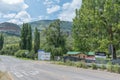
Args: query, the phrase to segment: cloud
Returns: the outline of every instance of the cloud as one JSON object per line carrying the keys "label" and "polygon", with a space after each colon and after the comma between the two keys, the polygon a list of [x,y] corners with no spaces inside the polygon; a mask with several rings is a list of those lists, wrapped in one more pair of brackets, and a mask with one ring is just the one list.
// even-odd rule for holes
{"label": "cloud", "polygon": [[60,3],[60,0],[45,0],[44,3],[45,7],[46,5],[46,10],[48,14],[50,14],[58,11],[58,9],[59,11],[61,7],[58,5],[56,4]]}
{"label": "cloud", "polygon": [[31,20],[31,16],[27,13],[26,9],[29,7],[24,1],[25,0],[0,0],[0,13],[2,16],[0,17],[9,21],[7,22],[10,22],[20,24],[24,22],[29,22]]}
{"label": "cloud", "polygon": [[62,7],[62,11],[58,16],[59,19],[66,21],[72,21],[72,20],[75,16],[75,9],[79,9],[81,7],[82,1],[83,0],[73,0],[71,3],[67,2],[69,3],[64,3]]}
{"label": "cloud", "polygon": [[18,15],[17,13],[15,17],[7,21],[10,22],[20,24],[22,24],[24,21],[24,23],[29,22],[31,21],[31,17],[26,11],[22,11],[18,13]]}
{"label": "cloud", "polygon": [[14,13],[9,14],[3,15],[3,18],[13,18],[17,15]]}
{"label": "cloud", "polygon": [[23,23],[16,19],[11,19],[6,22],[8,22],[20,24],[21,24]]}
{"label": "cloud", "polygon": [[47,8],[47,13],[50,14],[55,12],[59,10],[60,10],[60,6],[56,5],[52,6],[51,8]]}
{"label": "cloud", "polygon": [[23,0],[0,0],[0,13],[5,13],[3,14],[8,13],[10,13],[10,11],[13,12],[17,12],[27,9],[29,6],[23,2],[25,1]]}

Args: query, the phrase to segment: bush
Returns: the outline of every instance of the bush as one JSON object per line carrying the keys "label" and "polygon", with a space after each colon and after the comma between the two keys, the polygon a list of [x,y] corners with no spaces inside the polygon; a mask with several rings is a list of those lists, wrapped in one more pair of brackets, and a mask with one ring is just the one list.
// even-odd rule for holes
{"label": "bush", "polygon": [[120,68],[119,64],[115,64],[117,65],[114,65],[113,71],[117,73],[120,73]]}
{"label": "bush", "polygon": [[70,66],[74,66],[75,64],[75,63],[71,61],[67,61],[66,64],[66,65]]}
{"label": "bush", "polygon": [[92,69],[96,70],[98,68],[96,64],[95,63],[91,63],[93,64],[91,65]]}
{"label": "bush", "polygon": [[117,56],[120,56],[120,50],[117,50],[116,53]]}
{"label": "bush", "polygon": [[21,57],[26,58],[26,54],[27,56],[26,52],[30,52],[27,50],[20,50],[16,52],[15,55],[17,57]]}
{"label": "bush", "polygon": [[107,71],[113,72],[113,69],[114,67],[111,62],[108,62],[107,65]]}
{"label": "bush", "polygon": [[103,70],[107,69],[106,68],[105,64],[104,66],[103,64],[100,68]]}
{"label": "bush", "polygon": [[19,50],[19,46],[17,45],[8,45],[4,47],[0,52],[1,55],[15,55],[13,54]]}
{"label": "bush", "polygon": [[33,50],[28,53],[26,55],[27,58],[34,59],[36,58],[36,55],[34,50]]}
{"label": "bush", "polygon": [[5,54],[4,50],[0,50],[0,55],[4,55]]}

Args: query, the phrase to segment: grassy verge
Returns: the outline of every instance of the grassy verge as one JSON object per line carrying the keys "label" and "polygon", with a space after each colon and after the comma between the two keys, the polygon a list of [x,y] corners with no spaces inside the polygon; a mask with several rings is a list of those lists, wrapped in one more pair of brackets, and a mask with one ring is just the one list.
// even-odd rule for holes
{"label": "grassy verge", "polygon": [[105,65],[107,66],[104,65],[98,66],[94,63],[93,63],[89,65],[88,65],[84,62],[76,62],[68,61],[64,63],[65,62],[59,61],[52,61],[53,64],[61,65],[72,66],[79,68],[84,68],[85,69],[89,68],[87,69],[99,70],[97,69],[102,70],[106,70],[110,72],[119,73],[120,75],[120,65],[116,64],[114,65],[109,62],[109,63]]}
{"label": "grassy verge", "polygon": [[0,70],[0,80],[13,80],[11,76],[8,72],[1,72]]}

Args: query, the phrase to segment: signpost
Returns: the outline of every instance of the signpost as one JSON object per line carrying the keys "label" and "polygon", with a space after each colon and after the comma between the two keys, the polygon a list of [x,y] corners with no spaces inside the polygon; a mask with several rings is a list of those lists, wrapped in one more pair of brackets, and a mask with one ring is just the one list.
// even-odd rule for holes
{"label": "signpost", "polygon": [[51,53],[43,51],[44,50],[38,50],[38,60],[50,60],[51,54]]}

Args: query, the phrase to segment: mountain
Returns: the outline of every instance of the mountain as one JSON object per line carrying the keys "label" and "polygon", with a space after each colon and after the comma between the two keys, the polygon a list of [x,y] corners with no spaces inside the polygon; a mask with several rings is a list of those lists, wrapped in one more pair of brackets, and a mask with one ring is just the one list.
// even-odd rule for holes
{"label": "mountain", "polygon": [[[32,28],[32,30],[34,30],[36,26],[39,30],[43,30],[50,25],[50,23],[54,22],[54,20],[41,20],[32,22],[28,23],[31,24]],[[66,21],[61,21],[61,29],[64,31],[71,31],[72,26],[72,22]]]}
{"label": "mountain", "polygon": [[[13,23],[5,22],[4,23],[0,23],[0,32],[2,32],[13,35],[20,35],[20,29],[22,25],[18,25]],[[40,31],[45,29],[46,28],[50,25],[50,23],[54,22],[54,20],[38,20],[40,21],[29,22],[30,26],[31,25],[33,31],[33,33],[36,26]],[[71,32],[72,24],[72,22],[66,21],[61,21],[61,27],[62,31],[67,32]]]}
{"label": "mountain", "polygon": [[20,35],[20,27],[16,24],[11,23],[7,22],[3,22],[5,23],[0,23],[0,32],[6,33],[12,35]]}

